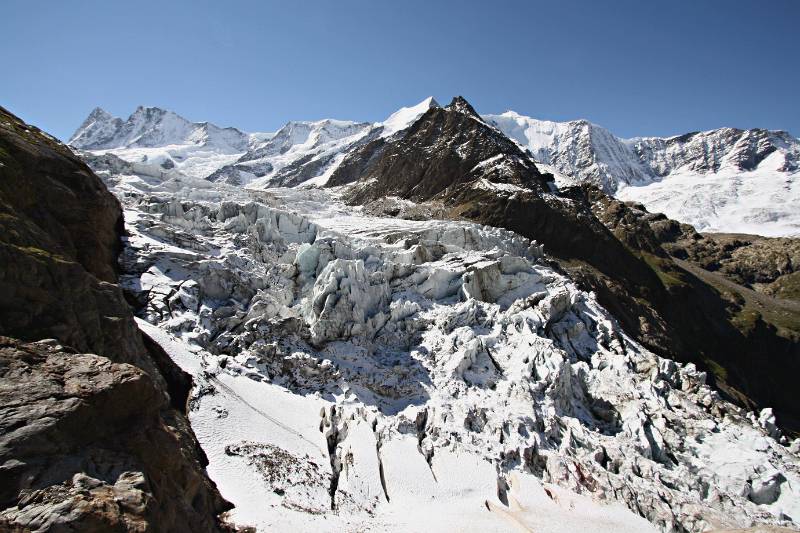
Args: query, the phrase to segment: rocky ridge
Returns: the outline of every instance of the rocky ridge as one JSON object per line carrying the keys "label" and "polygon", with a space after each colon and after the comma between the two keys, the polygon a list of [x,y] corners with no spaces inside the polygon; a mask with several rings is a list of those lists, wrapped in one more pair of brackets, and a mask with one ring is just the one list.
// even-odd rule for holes
{"label": "rocky ridge", "polygon": [[82,150],[95,150],[138,147],[142,148],[184,144],[211,145],[220,150],[245,151],[252,137],[234,128],[221,128],[208,122],[193,123],[170,111],[155,107],[140,106],[125,120],[114,117],[100,108],[95,108],[69,140],[70,145]]}
{"label": "rocky ridge", "polygon": [[231,184],[240,185],[268,177],[270,181],[280,185],[296,185],[324,174],[328,166],[335,166],[342,152],[346,152],[372,133],[373,128],[372,124],[327,120],[316,122],[289,122],[270,139],[250,149],[233,163],[220,168],[208,177],[208,181],[224,181]]}
{"label": "rocky ridge", "polygon": [[140,106],[125,120],[114,117],[101,109],[95,109],[69,139],[69,144],[87,157],[118,157],[134,167],[136,173],[154,177],[182,175],[240,185],[250,184],[257,186],[268,184],[287,186],[324,183],[346,153],[371,140],[388,137],[404,129],[429,108],[439,106],[433,98],[428,98],[414,106],[402,108],[382,122],[370,123],[327,119],[316,121],[291,121],[274,133],[244,133],[234,128],[221,128],[207,122],[193,123],[169,111],[158,108]]}
{"label": "rocky ridge", "polygon": [[619,198],[644,204],[651,212],[664,212],[671,218],[691,224],[701,231],[736,233],[755,233],[772,236],[795,236],[800,233],[800,223],[795,215],[800,204],[800,182],[797,178],[800,159],[800,141],[786,132],[757,129],[746,130],[727,128],[691,133],[667,138],[649,137],[621,139],[602,127],[584,120],[561,122],[542,121],[509,111],[500,115],[483,115],[486,120],[528,150],[537,161],[555,174],[559,187],[590,183]]}

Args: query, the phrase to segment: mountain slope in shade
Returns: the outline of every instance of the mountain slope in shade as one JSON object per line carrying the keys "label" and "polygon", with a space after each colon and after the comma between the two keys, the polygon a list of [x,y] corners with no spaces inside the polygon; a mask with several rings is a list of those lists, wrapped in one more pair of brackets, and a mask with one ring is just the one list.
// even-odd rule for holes
{"label": "mountain slope in shade", "polygon": [[745,130],[726,128],[666,138],[657,137],[626,139],[616,137],[604,128],[582,120],[561,123],[534,119],[510,111],[499,115],[484,115],[485,119],[531,152],[535,159],[553,167],[561,177],[560,184],[591,183],[624,199],[640,201],[649,209],[693,225],[702,231],[746,232],[772,236],[800,234],[800,141],[785,132],[759,129]]}

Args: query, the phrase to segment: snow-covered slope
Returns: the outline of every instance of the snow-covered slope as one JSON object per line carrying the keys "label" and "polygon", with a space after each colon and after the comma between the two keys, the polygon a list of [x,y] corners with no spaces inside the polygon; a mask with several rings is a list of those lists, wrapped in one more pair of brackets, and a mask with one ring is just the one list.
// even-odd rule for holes
{"label": "snow-covered slope", "polygon": [[591,182],[612,193],[622,184],[641,184],[648,183],[653,180],[646,167],[640,163],[634,152],[621,140],[612,135],[608,130],[584,120],[565,122],[543,121],[520,115],[512,111],[498,115],[483,115],[484,119],[531,152],[535,159],[553,167],[562,174],[577,182]]}
{"label": "snow-covered slope", "polygon": [[439,106],[430,96],[415,106],[403,107],[388,117],[385,121],[372,124],[333,120],[325,120],[314,122],[290,122],[277,132],[275,137],[254,147],[233,164],[222,168],[208,179],[222,181],[233,184],[247,184],[251,187],[313,185],[324,185],[344,158],[346,154],[363,144],[379,138],[388,137],[407,128],[429,108]]}
{"label": "snow-covered slope", "polygon": [[428,97],[417,105],[409,107],[403,107],[388,117],[384,122],[380,123],[382,128],[381,136],[387,137],[392,135],[397,132],[405,129],[415,122],[419,117],[432,107],[439,107],[439,105],[433,97]]}
{"label": "snow-covered slope", "polygon": [[800,171],[787,172],[783,170],[785,162],[784,155],[774,151],[764,159],[755,170],[740,170],[726,166],[714,172],[702,172],[690,169],[681,169],[673,172],[663,179],[643,186],[621,188],[616,194],[618,198],[642,203],[651,211],[663,212],[670,218],[691,223],[698,231],[751,234],[776,237],[787,236],[800,236]]}
{"label": "snow-covered slope", "polygon": [[222,166],[236,160],[254,143],[262,142],[272,136],[267,133],[248,134],[233,128],[222,128],[207,122],[193,123],[172,112],[158,108],[140,106],[125,120],[116,118],[99,108],[94,109],[68,142],[73,148],[97,155],[112,154],[128,162],[137,164],[142,172],[157,176],[165,173],[176,172],[195,177],[205,177]]}
{"label": "snow-covered slope", "polygon": [[275,133],[244,133],[233,128],[220,128],[209,123],[192,123],[174,113],[157,108],[140,107],[125,121],[114,117],[99,108],[95,109],[73,135],[68,143],[74,148],[95,157],[110,154],[137,166],[137,172],[157,177],[182,175],[257,188],[267,186],[323,185],[348,152],[361,144],[375,139],[388,137],[408,127],[429,108],[439,105],[430,97],[416,105],[399,109],[382,122],[366,123],[328,119],[317,121],[291,121]]}
{"label": "snow-covered slope", "polygon": [[512,232],[465,222],[438,220],[412,221],[372,216],[340,201],[338,191],[295,188],[255,190],[179,175],[145,176],[124,162],[109,160],[99,172],[123,203],[128,237],[123,258],[123,285],[142,303],[141,325],[196,381],[190,404],[190,421],[210,461],[207,469],[225,497],[234,502],[233,520],[261,531],[511,531],[701,531],[771,522],[795,527],[800,511],[800,441],[783,446],[769,410],[757,416],[727,403],[705,383],[705,374],[650,353],[626,335],[597,299],[551,267],[540,246]]}
{"label": "snow-covered slope", "polygon": [[785,132],[759,129],[745,130],[726,128],[666,138],[619,139],[602,127],[581,120],[562,123],[538,120],[509,111],[500,115],[484,115],[485,119],[531,152],[535,158],[555,169],[558,184],[567,185],[579,182],[590,182],[622,198],[641,202],[651,211],[665,213],[671,218],[692,224],[701,231],[747,232],[773,236],[800,234],[800,141]]}
{"label": "snow-covered slope", "polygon": [[270,139],[253,147],[234,162],[221,168],[208,178],[212,181],[222,181],[232,184],[250,184],[257,187],[273,182],[282,184],[295,185],[311,180],[325,175],[327,171],[339,161],[339,156],[355,144],[365,139],[375,129],[372,124],[328,119],[314,122],[289,122]]}
{"label": "snow-covered slope", "polygon": [[761,130],[740,130],[725,128],[667,139],[655,138],[632,139],[626,142],[655,175],[653,182],[644,186],[621,188],[617,194],[620,198],[644,203],[651,211],[660,211],[675,219],[688,222],[701,231],[756,234],[767,236],[800,236],[800,141],[784,132]]}
{"label": "snow-covered slope", "polygon": [[224,152],[246,151],[251,136],[234,128],[221,128],[208,122],[192,123],[172,112],[155,107],[140,106],[124,121],[111,115],[99,108],[95,109],[67,142],[73,147],[85,150],[94,150],[120,148],[143,148],[187,144],[208,146]]}

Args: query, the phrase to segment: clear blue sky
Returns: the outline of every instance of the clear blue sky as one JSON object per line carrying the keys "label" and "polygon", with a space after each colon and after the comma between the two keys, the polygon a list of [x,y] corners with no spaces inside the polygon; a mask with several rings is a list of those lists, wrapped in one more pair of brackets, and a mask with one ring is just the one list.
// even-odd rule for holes
{"label": "clear blue sky", "polygon": [[563,120],[586,117],[622,136],[674,134],[723,126],[781,128],[800,136],[800,0],[485,1],[349,0],[293,1],[77,1],[3,0],[0,12],[0,104],[61,138],[67,138],[95,105],[126,118],[138,104],[167,107],[192,120],[206,120],[251,131],[276,129],[287,121],[326,118],[378,121],[400,106],[416,103],[431,94],[443,103],[462,93],[481,113],[511,110],[540,118]]}

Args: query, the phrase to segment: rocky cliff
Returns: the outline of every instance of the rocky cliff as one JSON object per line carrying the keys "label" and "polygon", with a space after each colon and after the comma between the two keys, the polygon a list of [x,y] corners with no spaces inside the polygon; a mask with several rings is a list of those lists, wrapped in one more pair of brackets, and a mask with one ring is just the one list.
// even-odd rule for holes
{"label": "rocky cliff", "polygon": [[145,342],[116,283],[116,258],[121,249],[122,213],[118,202],[102,183],[69,149],[0,107],[0,336],[0,520],[0,531],[220,531],[219,514],[229,508],[205,473],[206,458],[196,441],[184,413],[189,379],[154,344]]}

